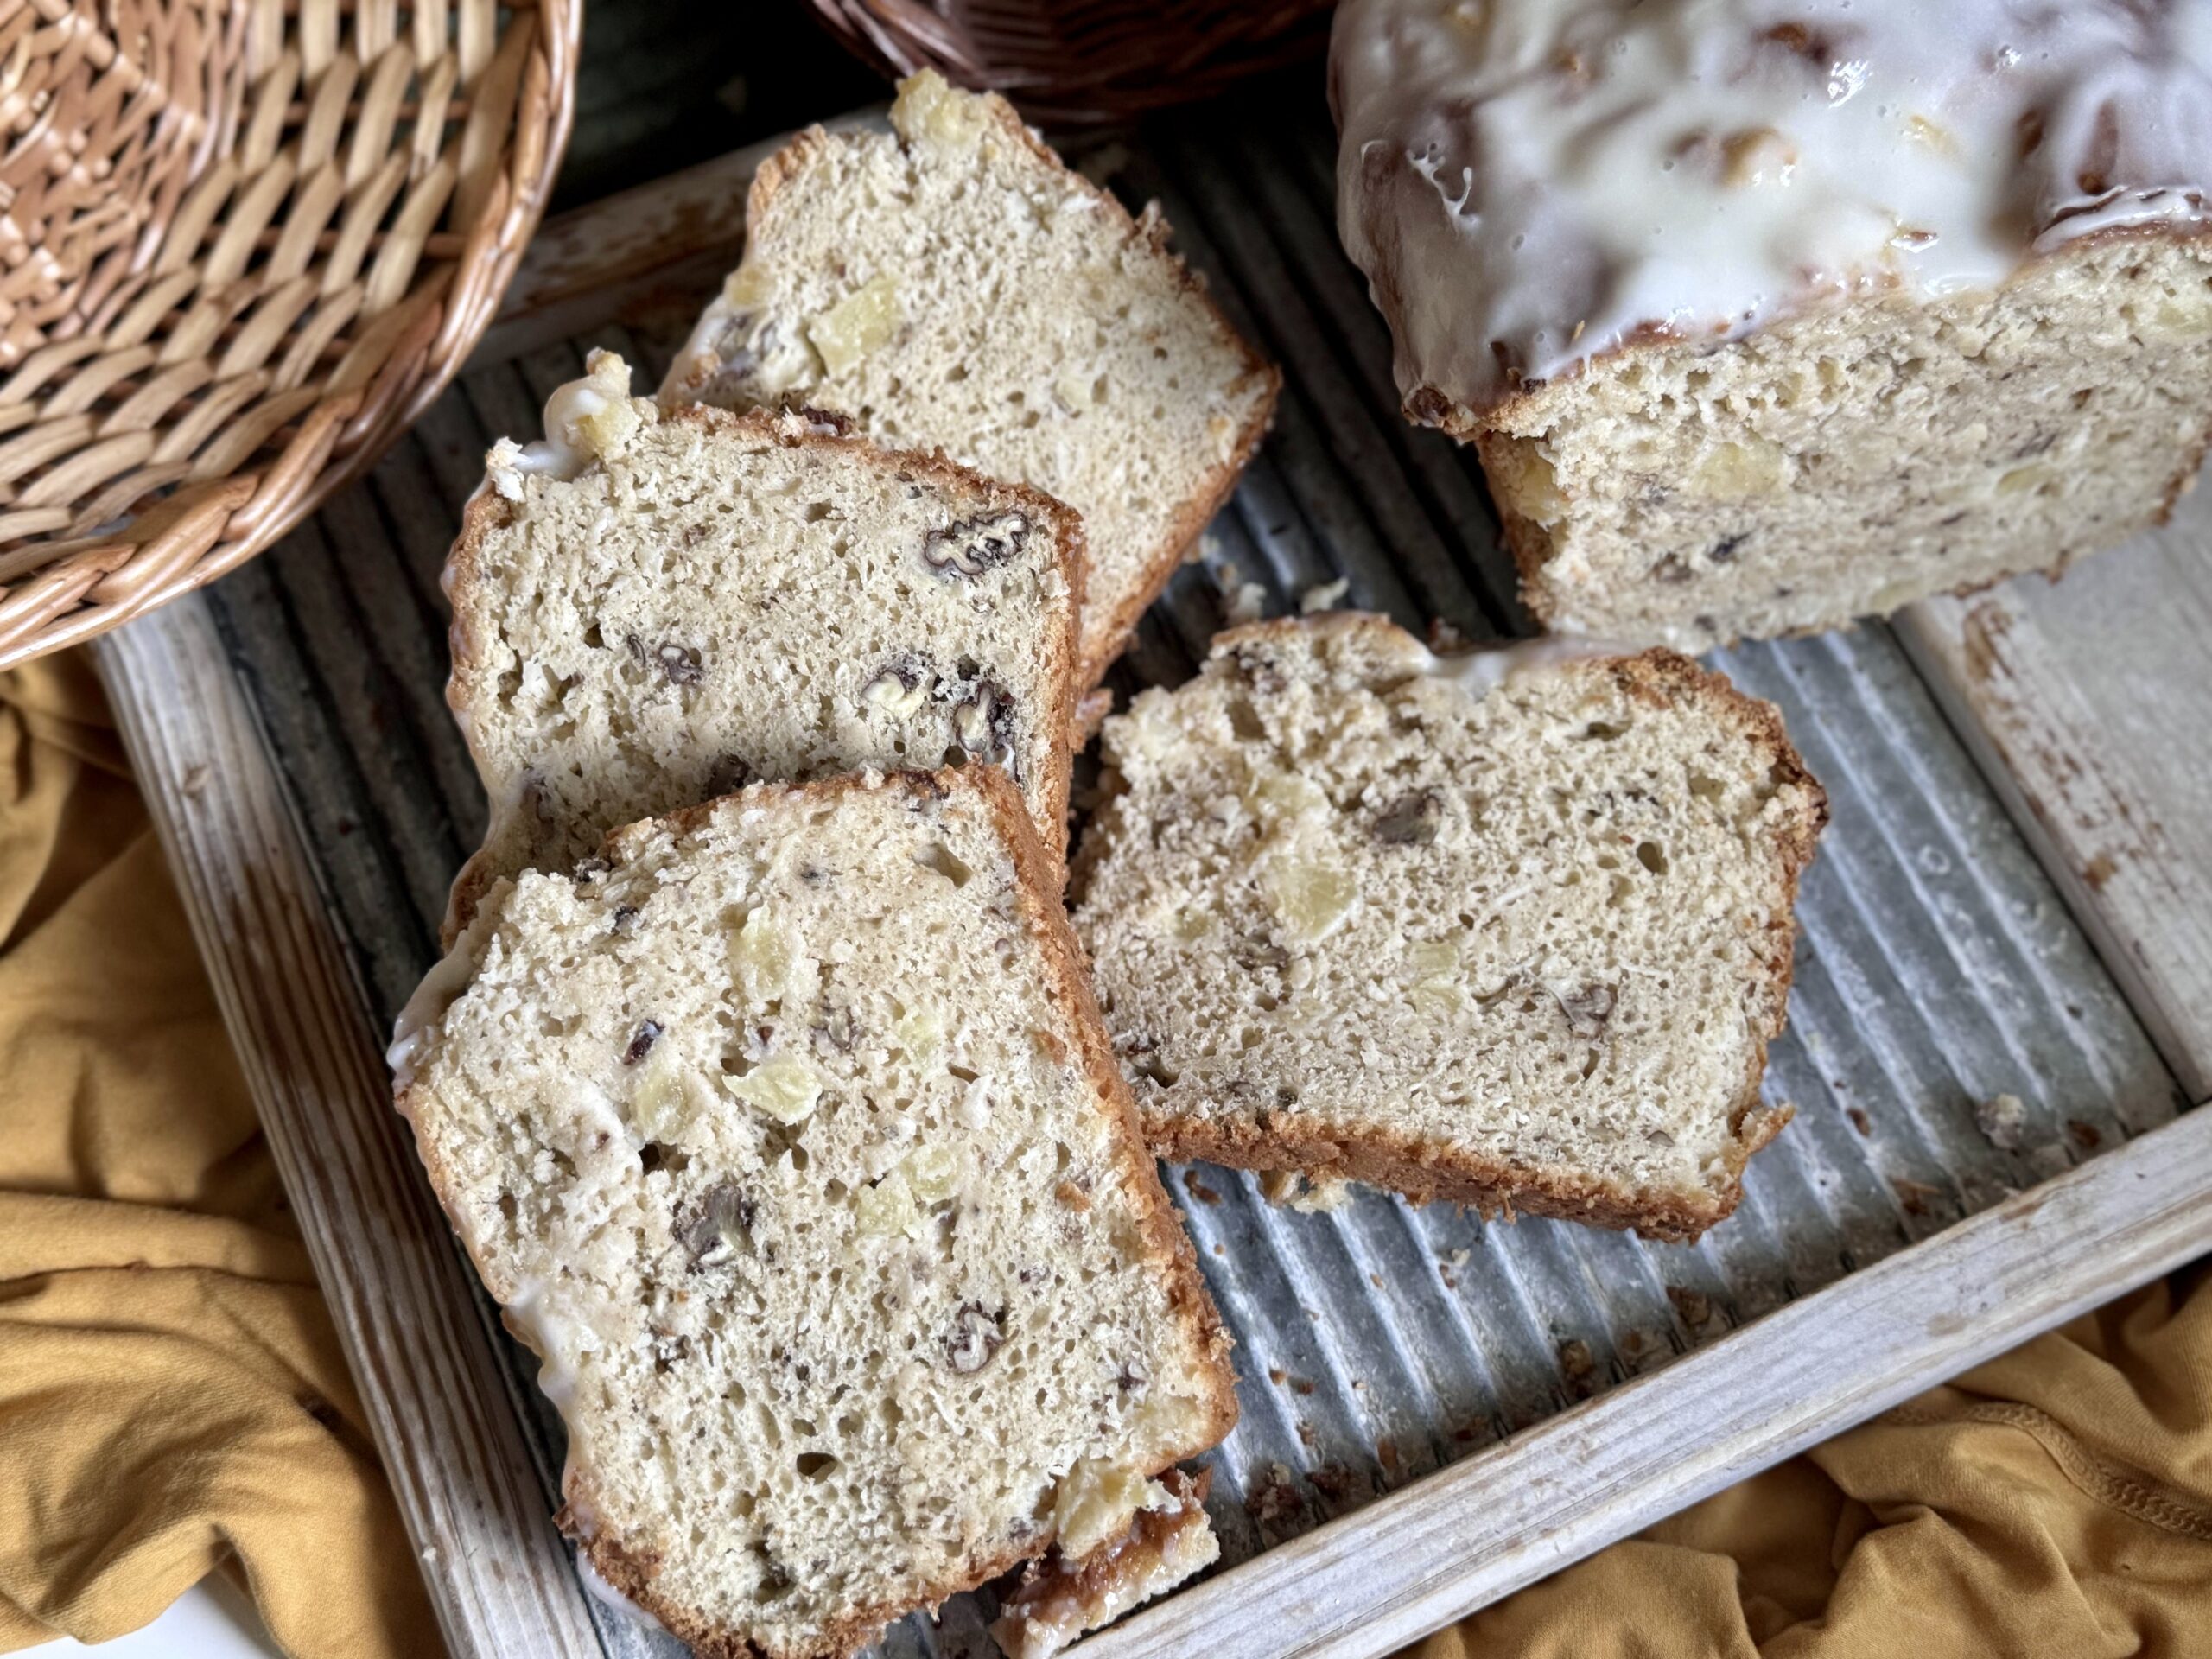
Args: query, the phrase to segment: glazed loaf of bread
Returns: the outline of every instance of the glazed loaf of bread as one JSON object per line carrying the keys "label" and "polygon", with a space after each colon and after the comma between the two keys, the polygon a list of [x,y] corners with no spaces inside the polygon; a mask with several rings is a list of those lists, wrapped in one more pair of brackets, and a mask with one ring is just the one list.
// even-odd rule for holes
{"label": "glazed loaf of bread", "polygon": [[1794,893],[1826,812],[1773,710],[1670,651],[1623,656],[1571,640],[1437,657],[1383,618],[1343,613],[1250,626],[1220,636],[1198,678],[1176,691],[1148,690],[1103,730],[1111,794],[1076,856],[1077,924],[1154,1149],[1253,1168],[1363,1179],[1412,1194],[1691,1238],[1731,1213],[1745,1161],[1787,1119],[1758,1102],[1767,1042],[1781,1026],[1791,969]]}
{"label": "glazed loaf of bread", "polygon": [[1048,846],[1063,845],[1081,576],[1080,528],[1071,512],[1035,492],[986,480],[938,457],[890,451],[791,414],[671,413],[628,394],[628,369],[612,353],[594,353],[588,375],[550,398],[543,442],[495,447],[445,573],[454,613],[449,695],[492,802],[487,838],[455,883],[448,939],[491,881],[530,868],[566,869],[620,824],[696,804],[756,779],[791,779],[862,766],[934,766],[960,756],[1002,765],[1015,779]]}
{"label": "glazed loaf of bread", "polygon": [[901,85],[889,133],[806,131],[761,168],[749,197],[745,256],[669,371],[662,397],[738,407],[802,404],[837,413],[886,443],[943,451],[988,474],[1039,488],[1077,510],[1084,523],[1089,561],[1081,672],[1086,688],[1103,674],[1258,444],[1273,407],[1279,378],[1236,335],[1166,244],[1167,228],[1155,213],[1135,221],[1113,196],[1062,164],[1000,97],[958,92],[928,71]]}
{"label": "glazed loaf of bread", "polygon": [[1224,1335],[1137,1128],[1058,898],[1058,871],[1001,772],[973,768],[767,785],[619,832],[574,875],[529,872],[491,887],[460,944],[407,1008],[392,1051],[398,1096],[435,1190],[509,1325],[542,1358],[541,1382],[569,1430],[563,1522],[601,1579],[706,1655],[808,1659],[849,1652],[890,1620],[1051,1551],[1064,1563],[1023,1605],[1022,1645],[1033,1654],[1211,1558],[1191,1489],[1155,1478],[1218,1440],[1236,1416]]}
{"label": "glazed loaf of bread", "polygon": [[1815,629],[2071,559],[2162,518],[2197,474],[2212,417],[2212,3],[2028,5],[2015,0],[1738,0],[1722,5],[1592,0],[1345,0],[1332,42],[1341,233],[1391,327],[1407,414],[1477,445],[1534,611],[1552,627],[1699,651],[1733,639]]}

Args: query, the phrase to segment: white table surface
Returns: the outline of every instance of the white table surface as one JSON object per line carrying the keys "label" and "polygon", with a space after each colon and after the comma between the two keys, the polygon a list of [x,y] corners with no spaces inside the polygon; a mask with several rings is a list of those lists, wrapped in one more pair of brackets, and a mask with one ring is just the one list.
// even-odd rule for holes
{"label": "white table surface", "polygon": [[177,1599],[160,1618],[138,1630],[105,1643],[91,1647],[69,1639],[36,1650],[43,1654],[96,1653],[103,1659],[284,1659],[281,1650],[269,1637],[249,1599],[220,1573],[213,1573]]}

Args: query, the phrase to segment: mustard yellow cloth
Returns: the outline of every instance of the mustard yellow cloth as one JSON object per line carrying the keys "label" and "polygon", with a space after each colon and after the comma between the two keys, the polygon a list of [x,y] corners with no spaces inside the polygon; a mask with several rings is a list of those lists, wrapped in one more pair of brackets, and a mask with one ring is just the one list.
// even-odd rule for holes
{"label": "mustard yellow cloth", "polygon": [[[89,674],[67,658],[0,677],[0,1650],[65,1632],[92,1641],[138,1627],[210,1569],[239,1577],[287,1651],[315,1659],[413,1659],[438,1651],[425,1601],[346,1373],[161,861]],[[2212,1274],[2198,1270],[2129,1297],[1418,1644],[1417,1659],[1942,1659],[1943,1655],[2212,1659]]]}
{"label": "mustard yellow cloth", "polygon": [[251,1592],[277,1642],[301,1659],[417,1659],[442,1649],[334,1332],[281,1192],[154,836],[90,671],[73,654],[0,677],[0,1651],[67,1635],[94,1643],[139,1628],[210,1570],[227,1571]]}
{"label": "mustard yellow cloth", "polygon": [[2012,1351],[1891,1414],[1728,1491],[1418,1645],[1417,1659],[1718,1659],[1757,1655],[1770,1659],[2187,1659],[2212,1655],[2212,1274],[2200,1266]]}

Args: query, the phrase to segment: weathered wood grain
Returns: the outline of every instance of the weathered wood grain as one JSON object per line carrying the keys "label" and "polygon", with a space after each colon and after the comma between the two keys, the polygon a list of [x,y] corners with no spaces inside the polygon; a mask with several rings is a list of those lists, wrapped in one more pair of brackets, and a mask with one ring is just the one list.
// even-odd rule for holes
{"label": "weathered wood grain", "polygon": [[352,982],[285,798],[200,596],[194,594],[103,638],[92,648],[270,1144],[330,1308],[454,1659],[595,1659],[601,1650],[520,1427],[482,1301],[420,1173],[359,987]]}
{"label": "weathered wood grain", "polygon": [[1967,598],[1930,601],[1900,618],[1897,632],[2193,1099],[2212,1095],[2212,487],[2185,496],[2171,523],[2113,552],[2085,560],[2056,583],[2024,578]]}
{"label": "weathered wood grain", "polygon": [[1201,1651],[1215,1659],[1371,1659],[1544,1576],[1697,1500],[1872,1417],[1975,1363],[2212,1249],[2212,1110],[2201,1109],[1796,1302],[1659,1372],[1643,1376],[1126,1620],[1080,1645],[1083,1659],[1173,1659]]}

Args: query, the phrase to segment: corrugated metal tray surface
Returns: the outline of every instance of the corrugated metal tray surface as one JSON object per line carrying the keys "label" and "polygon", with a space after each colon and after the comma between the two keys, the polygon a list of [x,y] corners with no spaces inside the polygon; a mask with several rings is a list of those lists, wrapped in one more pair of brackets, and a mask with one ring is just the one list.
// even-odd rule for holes
{"label": "corrugated metal tray surface", "polygon": [[[1541,1220],[1500,1225],[1368,1192],[1332,1215],[1272,1208],[1245,1174],[1201,1165],[1166,1172],[1237,1347],[1243,1423],[1215,1457],[1214,1519],[1231,1564],[1808,1292],[2174,1115],[2179,1093],[2146,1037],[1886,629],[1722,652],[1715,664],[1782,709],[1807,761],[1830,789],[1835,819],[1805,887],[1790,1027],[1772,1053],[1765,1096],[1796,1103],[1796,1122],[1751,1166],[1742,1211],[1697,1246],[1669,1246]],[[1140,152],[1096,157],[1133,200],[1156,196],[1230,315],[1284,365],[1288,382],[1276,430],[1237,495],[1152,614],[1116,680],[1121,690],[1186,677],[1238,586],[1256,582],[1280,613],[1316,584],[1347,577],[1345,602],[1386,611],[1419,632],[1440,619],[1470,639],[1528,631],[1472,457],[1399,419],[1384,330],[1335,241],[1330,206],[1333,142],[1323,119],[1268,125],[1227,111],[1154,130]],[[653,384],[675,340],[612,330],[469,372],[361,486],[211,594],[220,628],[264,724],[374,1016],[387,1023],[432,958],[447,881],[481,830],[480,791],[441,696],[447,661],[437,573],[486,448],[498,435],[534,435],[543,399],[597,342],[620,348]],[[918,1620],[892,1632],[892,1652],[985,1650],[980,1607],[963,1598],[934,1633]],[[560,1430],[532,1386],[529,1357],[512,1349],[511,1382],[552,1486]],[[1975,1103],[2008,1093],[2025,1105],[2020,1148],[2002,1151],[1976,1128]],[[602,1630],[611,1653],[673,1649],[612,1618]]]}

